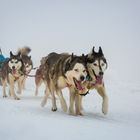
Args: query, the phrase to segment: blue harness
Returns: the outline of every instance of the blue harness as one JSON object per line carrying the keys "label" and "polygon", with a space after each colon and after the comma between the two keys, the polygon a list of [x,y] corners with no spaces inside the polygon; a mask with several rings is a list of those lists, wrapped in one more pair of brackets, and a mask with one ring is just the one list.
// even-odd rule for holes
{"label": "blue harness", "polygon": [[0,56],[0,69],[2,66],[2,64],[8,60],[9,60],[9,58],[5,58],[1,53]]}

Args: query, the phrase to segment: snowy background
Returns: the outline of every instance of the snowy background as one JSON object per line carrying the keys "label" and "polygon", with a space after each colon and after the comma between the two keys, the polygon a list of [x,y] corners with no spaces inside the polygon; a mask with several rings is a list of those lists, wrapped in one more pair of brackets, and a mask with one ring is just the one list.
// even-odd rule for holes
{"label": "snowy background", "polygon": [[[84,116],[70,116],[62,111],[60,107],[59,100],[57,100],[58,106],[58,112],[51,112],[51,101],[49,100],[48,105],[41,109],[40,105],[43,95],[44,89],[43,84],[40,89],[38,98],[34,96],[35,89],[34,80],[33,78],[29,78],[26,84],[26,90],[24,90],[20,101],[16,101],[10,98],[4,99],[2,97],[2,89],[0,86],[0,139],[10,140],[27,139],[41,140],[68,139],[79,140],[108,139],[110,140],[115,139],[140,140],[140,61],[140,38],[140,0],[68,0],[13,0],[0,0],[0,46],[5,56],[9,56],[10,51],[16,52],[18,48],[26,45],[30,46],[32,50],[31,54],[35,67],[39,66],[40,58],[53,51],[58,52],[73,52],[78,55],[83,53],[88,54],[91,50],[93,45],[97,47],[101,45],[107,60],[109,66],[105,74],[105,82],[109,99],[109,112],[107,116],[104,116],[101,112],[101,99],[96,91],[92,91],[84,99]],[[68,104],[68,92],[66,88],[63,92]],[[32,70],[32,74],[36,73]]]}

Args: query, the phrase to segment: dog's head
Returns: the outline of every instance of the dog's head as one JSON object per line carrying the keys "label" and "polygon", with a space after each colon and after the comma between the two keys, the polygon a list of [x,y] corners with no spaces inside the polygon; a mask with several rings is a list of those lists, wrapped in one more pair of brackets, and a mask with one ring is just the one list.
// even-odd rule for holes
{"label": "dog's head", "polygon": [[75,56],[72,54],[68,59],[65,66],[65,75],[67,79],[69,84],[74,86],[77,90],[83,90],[82,84],[86,79],[87,74],[86,65],[86,59],[85,59],[86,57],[84,55],[80,56]]}
{"label": "dog's head", "polygon": [[22,54],[21,58],[24,64],[25,68],[26,75],[27,74],[31,72],[29,71],[31,71],[33,67],[33,63],[31,59],[31,56],[23,55]]}
{"label": "dog's head", "polygon": [[93,48],[91,53],[87,55],[87,65],[89,72],[89,73],[91,77],[96,77],[94,78],[102,80],[104,73],[107,68],[107,63],[106,58],[105,58],[101,47],[100,46],[98,52],[95,52],[94,47]]}
{"label": "dog's head", "polygon": [[8,62],[8,65],[9,67],[12,71],[12,73],[15,73],[20,70],[22,71],[23,69],[23,63],[21,58],[20,57],[20,53],[16,54],[18,55],[13,55],[13,54],[10,50],[10,58]]}

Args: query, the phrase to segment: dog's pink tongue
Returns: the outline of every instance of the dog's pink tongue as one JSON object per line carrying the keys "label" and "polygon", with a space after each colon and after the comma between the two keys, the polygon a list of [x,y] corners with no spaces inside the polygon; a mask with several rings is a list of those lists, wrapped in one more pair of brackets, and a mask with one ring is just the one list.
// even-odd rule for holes
{"label": "dog's pink tongue", "polygon": [[98,76],[96,79],[98,84],[102,84],[103,77],[102,76]]}
{"label": "dog's pink tongue", "polygon": [[16,69],[14,69],[12,70],[13,74],[16,74]]}
{"label": "dog's pink tongue", "polygon": [[81,83],[80,81],[76,81],[76,86],[78,90],[83,90],[83,86],[82,88]]}

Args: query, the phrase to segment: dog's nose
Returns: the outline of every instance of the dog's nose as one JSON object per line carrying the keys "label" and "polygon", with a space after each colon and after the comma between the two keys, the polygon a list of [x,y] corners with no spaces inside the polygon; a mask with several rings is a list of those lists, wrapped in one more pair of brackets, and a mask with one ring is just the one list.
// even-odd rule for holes
{"label": "dog's nose", "polygon": [[15,66],[12,66],[12,69],[15,69]]}
{"label": "dog's nose", "polygon": [[103,76],[104,73],[103,72],[99,72],[99,75],[102,76]]}
{"label": "dog's nose", "polygon": [[86,78],[83,76],[84,75],[80,76],[80,80],[82,81]]}

